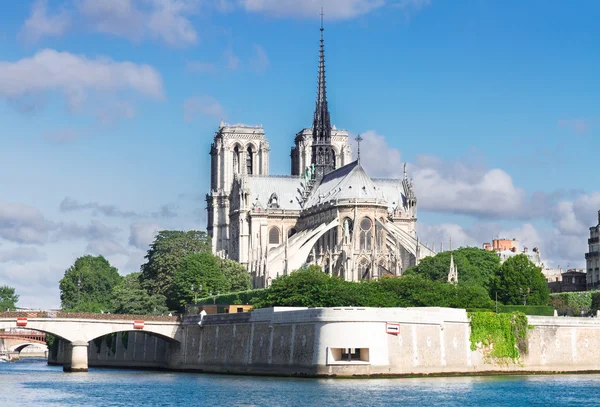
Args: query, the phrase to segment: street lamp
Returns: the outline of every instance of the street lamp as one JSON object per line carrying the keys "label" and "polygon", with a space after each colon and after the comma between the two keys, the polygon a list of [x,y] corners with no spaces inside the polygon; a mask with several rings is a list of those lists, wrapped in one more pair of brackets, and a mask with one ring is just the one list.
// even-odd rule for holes
{"label": "street lamp", "polygon": [[194,293],[194,304],[197,304],[197,291],[200,291],[201,292],[203,287],[202,284],[199,284],[196,291],[195,292],[195,287],[193,283],[191,286],[192,293],[193,291]]}
{"label": "street lamp", "polygon": [[524,299],[524,304],[522,305],[526,306],[526,300],[527,294],[528,296],[530,292],[530,288],[528,286],[525,291],[521,288],[519,288],[520,295],[522,295]]}

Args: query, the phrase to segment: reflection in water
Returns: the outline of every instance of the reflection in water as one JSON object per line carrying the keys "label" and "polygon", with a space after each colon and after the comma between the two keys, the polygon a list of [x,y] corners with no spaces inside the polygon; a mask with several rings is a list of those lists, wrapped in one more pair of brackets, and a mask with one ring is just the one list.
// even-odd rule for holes
{"label": "reflection in water", "polygon": [[38,407],[87,406],[241,406],[375,406],[405,405],[413,407],[426,405],[447,406],[509,406],[513,407],[550,406],[593,406],[600,397],[600,375],[506,376],[388,379],[303,379],[173,373],[104,369],[91,369],[89,373],[64,374],[61,367],[48,366],[43,360],[23,360],[18,362],[0,364],[0,407],[32,405]]}

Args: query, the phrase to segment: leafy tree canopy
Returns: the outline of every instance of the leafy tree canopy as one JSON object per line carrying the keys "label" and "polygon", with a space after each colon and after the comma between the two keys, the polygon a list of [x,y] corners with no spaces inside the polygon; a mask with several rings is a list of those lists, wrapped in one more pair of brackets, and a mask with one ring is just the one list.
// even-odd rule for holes
{"label": "leafy tree canopy", "polygon": [[220,264],[220,259],[210,253],[203,252],[191,254],[181,259],[179,266],[175,269],[170,297],[168,302],[170,307],[177,308],[186,304],[193,302],[196,296],[200,298],[212,294],[229,292],[230,284],[221,269]]}
{"label": "leafy tree canopy", "polygon": [[492,298],[498,295],[498,300],[507,305],[516,305],[523,304],[524,300],[524,294],[526,294],[526,301],[528,305],[544,305],[548,304],[549,298],[549,291],[546,280],[542,273],[541,268],[536,266],[523,253],[509,258],[505,261],[495,275],[492,281],[490,293]]}
{"label": "leafy tree canopy", "polygon": [[[491,280],[500,267],[500,258],[494,253],[479,248],[471,247],[457,249],[452,252],[453,258],[458,271],[458,278],[459,284],[478,285],[483,287],[487,290],[489,290]],[[450,252],[441,252],[434,256],[425,258],[416,266],[407,270],[405,274],[415,273],[432,280],[447,281],[450,263]]]}
{"label": "leafy tree canopy", "polygon": [[225,259],[220,261],[220,268],[223,273],[229,284],[229,288],[228,291],[235,292],[248,290],[252,288],[252,282],[251,277],[246,268],[237,262],[229,259]]}
{"label": "leafy tree canopy", "polygon": [[377,280],[358,282],[351,282],[324,274],[319,267],[311,266],[275,279],[270,287],[262,291],[252,302],[255,308],[259,308],[275,306],[296,306],[319,307],[347,306],[392,307],[436,306],[462,308],[490,308],[492,304],[486,290],[482,287],[470,284],[452,285],[442,281],[434,281],[419,275],[411,274],[398,278],[388,277]]}
{"label": "leafy tree canopy", "polygon": [[16,307],[19,297],[15,292],[15,288],[5,285],[0,287],[0,312],[10,311],[14,311]]}
{"label": "leafy tree canopy", "polygon": [[188,255],[194,253],[211,253],[211,244],[210,239],[205,232],[197,231],[165,231],[159,232],[147,253],[145,257],[147,261],[141,267],[141,279],[143,287],[152,295],[158,294],[169,297],[175,271],[180,265],[181,260]]}
{"label": "leafy tree canopy", "polygon": [[145,314],[156,315],[166,313],[168,310],[166,306],[166,298],[159,294],[151,295],[141,286],[140,277],[141,273],[132,273],[127,275],[122,279],[121,283],[114,287],[112,295],[112,312],[116,314]]}
{"label": "leafy tree canopy", "polygon": [[73,266],[66,270],[64,276],[59,283],[61,294],[61,306],[64,311],[96,312],[111,310],[112,290],[120,283],[122,278],[115,267],[111,266],[109,262],[102,256],[95,257],[90,255],[77,258]]}

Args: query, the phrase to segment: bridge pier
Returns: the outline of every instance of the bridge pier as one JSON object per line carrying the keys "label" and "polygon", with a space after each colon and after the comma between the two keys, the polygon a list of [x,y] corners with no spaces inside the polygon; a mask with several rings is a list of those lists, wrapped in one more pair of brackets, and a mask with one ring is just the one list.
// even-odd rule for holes
{"label": "bridge pier", "polygon": [[64,372],[88,372],[88,342],[80,341],[73,341],[73,342],[65,346],[65,359],[63,367]]}

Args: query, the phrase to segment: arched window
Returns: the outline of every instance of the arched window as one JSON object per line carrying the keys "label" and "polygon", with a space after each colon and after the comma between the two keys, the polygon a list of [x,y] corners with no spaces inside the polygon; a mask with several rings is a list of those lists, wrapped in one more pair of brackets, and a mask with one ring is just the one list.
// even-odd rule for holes
{"label": "arched window", "polygon": [[240,151],[239,146],[236,145],[233,151],[233,169],[236,174],[240,172]]}
{"label": "arched window", "polygon": [[253,154],[252,147],[250,146],[248,146],[247,151],[246,163],[247,169],[247,173],[248,175],[252,175],[253,173]]}
{"label": "arched window", "polygon": [[269,244],[276,244],[276,245],[280,244],[280,232],[278,228],[276,227],[272,227],[269,232]]}
{"label": "arched window", "polygon": [[342,243],[345,244],[349,244],[352,238],[353,228],[353,223],[351,219],[349,218],[345,218],[342,224]]}
{"label": "arched window", "polygon": [[372,250],[372,221],[368,218],[363,218],[360,223],[359,247],[360,250]]}
{"label": "arched window", "polygon": [[359,263],[358,270],[360,279],[370,279],[369,261],[366,258],[362,258]]}
{"label": "arched window", "polygon": [[331,153],[331,154],[333,166],[334,170],[335,169],[337,168],[336,161],[336,154],[334,150],[332,148]]}

